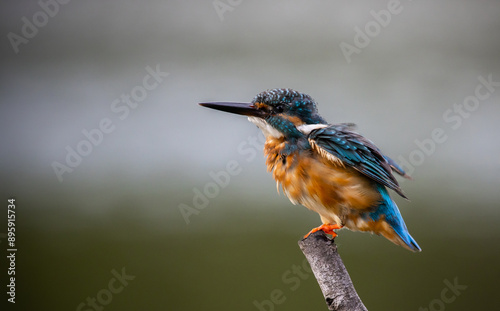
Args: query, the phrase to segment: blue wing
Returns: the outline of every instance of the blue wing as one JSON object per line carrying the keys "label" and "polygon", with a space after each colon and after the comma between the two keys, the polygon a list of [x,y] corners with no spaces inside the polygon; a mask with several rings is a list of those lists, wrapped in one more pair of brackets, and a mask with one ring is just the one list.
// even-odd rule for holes
{"label": "blue wing", "polygon": [[331,125],[327,127],[314,130],[309,134],[308,139],[313,148],[318,148],[321,153],[333,156],[333,159],[339,160],[345,165],[352,167],[364,175],[377,182],[395,191],[404,198],[406,198],[392,172],[392,170],[406,177],[407,176],[401,167],[396,164],[393,160],[383,155],[379,149],[370,141],[359,134],[350,130],[352,127],[345,124]]}

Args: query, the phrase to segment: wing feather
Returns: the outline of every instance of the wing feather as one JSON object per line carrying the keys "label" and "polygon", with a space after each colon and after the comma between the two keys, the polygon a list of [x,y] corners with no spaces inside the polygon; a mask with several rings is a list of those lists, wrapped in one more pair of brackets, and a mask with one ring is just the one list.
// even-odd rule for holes
{"label": "wing feather", "polygon": [[327,159],[338,165],[347,166],[352,167],[364,175],[377,182],[395,191],[404,198],[406,198],[392,172],[392,170],[402,175],[406,175],[400,166],[399,166],[391,159],[383,155],[381,151],[370,141],[359,134],[355,132],[351,131],[351,127],[347,127],[343,124],[340,124],[312,130],[308,137],[309,142],[314,149]]}

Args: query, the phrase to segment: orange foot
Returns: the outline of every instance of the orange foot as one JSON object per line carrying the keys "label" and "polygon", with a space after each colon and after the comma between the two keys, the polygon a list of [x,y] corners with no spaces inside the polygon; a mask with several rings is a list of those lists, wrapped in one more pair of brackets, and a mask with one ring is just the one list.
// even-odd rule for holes
{"label": "orange foot", "polygon": [[332,236],[332,238],[334,238],[338,235],[332,230],[341,229],[342,227],[344,227],[337,224],[322,224],[322,225],[311,230],[308,234],[304,236],[304,239],[308,237],[311,234],[320,230],[327,234],[333,235]]}

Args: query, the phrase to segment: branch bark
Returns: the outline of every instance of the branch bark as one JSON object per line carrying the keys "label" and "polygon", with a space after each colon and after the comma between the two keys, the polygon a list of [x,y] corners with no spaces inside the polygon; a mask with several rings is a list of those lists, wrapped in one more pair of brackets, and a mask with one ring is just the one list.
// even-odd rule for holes
{"label": "branch bark", "polygon": [[344,311],[367,311],[356,291],[340,256],[337,251],[337,247],[333,240],[328,238],[323,231],[319,231],[310,235],[305,239],[298,242],[300,248],[308,261],[322,291],[329,310]]}

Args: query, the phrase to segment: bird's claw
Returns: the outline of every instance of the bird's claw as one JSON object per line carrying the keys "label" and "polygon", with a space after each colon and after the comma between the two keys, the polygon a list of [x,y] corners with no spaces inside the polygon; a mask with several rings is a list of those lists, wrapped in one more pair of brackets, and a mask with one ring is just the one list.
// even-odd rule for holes
{"label": "bird's claw", "polygon": [[322,225],[313,229],[307,234],[304,237],[304,239],[308,237],[311,234],[321,230],[322,231],[327,234],[333,235],[332,236],[332,238],[335,238],[337,235],[334,230],[340,229],[343,227],[337,224],[322,224]]}

